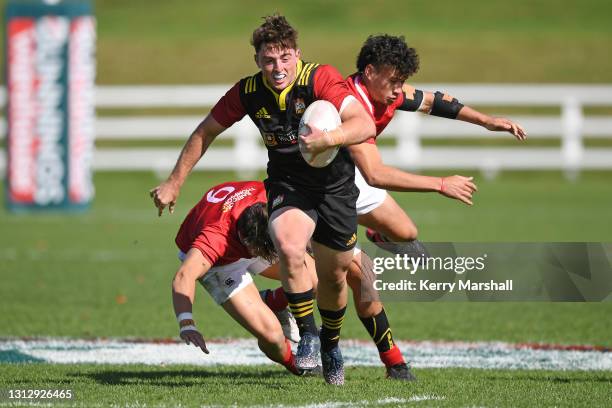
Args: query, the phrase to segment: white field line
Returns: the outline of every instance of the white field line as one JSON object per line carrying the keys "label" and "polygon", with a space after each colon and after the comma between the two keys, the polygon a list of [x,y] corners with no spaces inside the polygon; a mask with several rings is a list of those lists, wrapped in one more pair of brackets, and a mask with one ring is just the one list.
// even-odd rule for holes
{"label": "white field line", "polygon": [[330,401],[301,405],[287,405],[283,404],[273,405],[261,405],[253,406],[253,408],[348,408],[370,406],[383,406],[387,405],[398,406],[411,402],[430,401],[439,400],[443,400],[446,398],[433,395],[416,395],[408,398],[401,398],[389,397],[373,401],[361,400],[363,401]]}
{"label": "white field line", "polygon": [[[205,355],[197,348],[176,342],[156,342],[104,339],[94,340],[50,339],[0,339],[0,363],[36,361],[52,363],[148,364],[152,365],[169,364],[183,364],[204,366],[225,365],[267,365],[273,363],[264,356],[252,339],[207,342],[211,354]],[[584,351],[531,347],[499,342],[399,342],[398,346],[414,368],[448,368],[452,367],[494,369],[564,370],[612,370],[612,352],[591,350]],[[341,346],[346,365],[363,366],[381,366],[376,348],[369,341],[343,340]]]}

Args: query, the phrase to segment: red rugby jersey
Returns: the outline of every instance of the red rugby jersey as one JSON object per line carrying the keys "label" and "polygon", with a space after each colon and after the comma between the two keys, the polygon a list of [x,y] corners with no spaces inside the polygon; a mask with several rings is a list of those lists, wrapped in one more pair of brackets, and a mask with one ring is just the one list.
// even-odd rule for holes
{"label": "red rugby jersey", "polygon": [[236,222],[244,210],[253,204],[267,201],[264,185],[261,181],[244,181],[223,183],[208,190],[201,199],[185,218],[177,234],[175,241],[180,250],[186,253],[192,248],[197,248],[213,266],[225,265],[236,261],[242,258],[248,259],[252,257],[246,248],[239,240],[236,228]]}
{"label": "red rugby jersey", "polygon": [[[391,105],[375,102],[370,96],[367,89],[360,81],[360,74],[357,73],[350,76],[346,79],[347,84],[353,93],[362,104],[366,110],[371,114],[376,126],[376,137],[382,132],[392,119],[396,110],[404,101],[404,96],[403,91]],[[375,137],[365,140],[365,143],[375,144]]]}

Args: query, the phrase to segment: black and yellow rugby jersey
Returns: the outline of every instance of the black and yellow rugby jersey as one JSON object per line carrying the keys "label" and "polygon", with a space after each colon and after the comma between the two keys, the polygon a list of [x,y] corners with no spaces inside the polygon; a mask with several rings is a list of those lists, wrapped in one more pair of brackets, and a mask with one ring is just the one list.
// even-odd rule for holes
{"label": "black and yellow rugby jersey", "polygon": [[[296,80],[279,94],[265,81],[261,72],[249,77],[243,78],[239,83],[239,92],[240,100],[246,112],[258,128],[268,151],[269,162],[267,168],[268,177],[272,181],[281,181],[293,186],[300,186],[311,190],[323,192],[333,192],[354,179],[354,164],[346,148],[342,147],[334,160],[325,168],[315,168],[308,165],[301,155],[298,145],[298,132],[300,120],[305,110],[315,99],[315,74],[320,69],[332,68],[328,66],[299,61]],[[351,95],[347,87],[347,95]]]}

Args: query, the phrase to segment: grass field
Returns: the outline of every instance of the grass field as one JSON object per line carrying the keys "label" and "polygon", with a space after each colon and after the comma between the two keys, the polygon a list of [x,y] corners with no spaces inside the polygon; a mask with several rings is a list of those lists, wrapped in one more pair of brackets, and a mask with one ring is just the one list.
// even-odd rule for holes
{"label": "grass field", "polygon": [[[3,283],[0,287],[0,337],[38,336],[167,338],[177,335],[170,302],[170,280],[177,266],[173,237],[182,217],[207,187],[235,177],[230,173],[194,174],[184,188],[175,215],[158,218],[146,192],[159,181],[150,173],[115,174],[101,173],[96,175],[97,198],[90,212],[74,215],[51,214],[13,215],[0,211],[0,268]],[[390,405],[461,406],[609,406],[612,377],[610,372],[449,369],[418,369],[419,384],[407,386],[382,380],[382,368],[351,367],[347,374],[347,388],[331,391],[318,379],[299,380],[286,375],[280,368],[216,367],[0,364],[0,388],[34,386],[69,385],[78,393],[74,403],[80,406],[143,406],[258,405],[283,404],[287,406],[333,402],[338,406]],[[610,173],[585,173],[573,184],[556,173],[505,173],[494,181],[478,180],[480,189],[474,207],[467,207],[434,194],[399,194],[395,196],[416,220],[424,241],[611,241]],[[537,342],[610,346],[612,303],[394,303],[387,306],[396,339]],[[201,290],[193,310],[207,338],[248,337],[244,330],[230,322]],[[343,332],[345,338],[368,338],[353,312],[349,313]],[[259,285],[276,286],[275,282],[259,280]]]}
{"label": "grass field", "polygon": [[[353,71],[356,52],[369,33],[404,34],[421,55],[421,68],[411,82],[612,83],[612,73],[612,3],[605,0],[487,2],[483,0],[423,2],[394,0],[281,2],[272,0],[219,2],[177,0],[99,0],[95,2],[98,25],[97,84],[231,83],[256,71],[248,38],[262,16],[280,10],[300,31],[300,44],[306,60],[334,64],[344,75]],[[97,194],[91,210],[80,214],[49,214],[13,215],[0,207],[0,340],[26,337],[175,339],[177,331],[170,300],[170,282],[178,265],[173,237],[184,215],[208,187],[237,177],[232,173],[195,173],[185,185],[175,215],[158,218],[147,192],[160,181],[152,173],[99,173],[94,176]],[[327,388],[320,378],[295,379],[277,366],[229,366],[85,364],[7,363],[9,354],[0,349],[0,392],[9,388],[71,388],[76,399],[58,405],[90,407],[111,406],[145,407],[204,406],[352,407],[365,406],[444,406],[455,407],[612,406],[612,371],[451,368],[417,368],[418,383],[404,384],[384,380],[382,367],[348,366],[346,387]],[[396,198],[417,223],[422,241],[593,241],[612,242],[612,172],[584,172],[572,183],[556,172],[521,173],[511,171],[490,182],[474,173],[480,189],[471,208],[435,194],[395,194]],[[396,340],[533,343],[612,346],[612,302],[600,303],[393,303],[386,306]],[[201,289],[193,311],[206,339],[247,338],[247,332],[230,321]],[[558,114],[558,107],[487,107],[485,111],[516,115],[533,113]],[[348,311],[343,338],[369,339],[354,312]],[[194,110],[106,110],[101,115],[202,113]],[[177,145],[177,141],[137,141],[138,145]],[[610,107],[587,108],[586,114],[610,114]],[[278,283],[256,277],[259,287],[275,287]],[[134,142],[98,141],[102,144],[133,146]],[[537,140],[529,146],[554,144],[558,141]],[[20,404],[0,398],[0,406]],[[607,139],[588,142],[609,147]],[[486,141],[490,146],[508,142]],[[23,405],[48,405],[44,401],[28,404]],[[0,0],[0,14],[7,1]]]}
{"label": "grass field", "polygon": [[612,374],[608,372],[569,372],[439,369],[419,370],[419,381],[413,385],[381,380],[382,368],[352,368],[347,371],[347,385],[339,389],[327,387],[319,378],[296,378],[274,368],[267,369],[229,366],[203,369],[186,366],[153,367],[149,366],[103,366],[83,365],[41,366],[35,371],[24,365],[2,366],[3,373],[0,379],[0,387],[16,386],[24,388],[43,385],[71,388],[75,394],[74,404],[93,407],[106,406],[128,406],[132,407],[171,406],[197,407],[202,406],[307,406],[312,407],[409,406],[426,407],[489,406],[538,407],[571,406],[611,406],[612,398],[609,392]]}
{"label": "grass field", "polygon": [[[97,197],[91,212],[79,215],[12,215],[2,212],[0,227],[5,232],[0,237],[0,264],[3,275],[9,276],[0,288],[0,297],[4,313],[0,314],[0,335],[105,336],[169,337],[175,335],[169,294],[171,278],[177,266],[174,235],[184,215],[208,187],[235,176],[227,173],[195,174],[185,186],[175,215],[158,218],[146,192],[159,181],[152,175],[144,173],[120,174],[107,173],[96,175]],[[609,210],[612,194],[607,173],[585,173],[578,182],[570,183],[557,173],[535,173],[528,177],[523,174],[509,173],[491,182],[479,180],[480,190],[473,208],[434,194],[397,194],[397,198],[418,223],[423,241],[611,241],[612,215]],[[609,345],[612,333],[608,324],[612,304],[415,304],[396,304],[390,311],[398,337],[414,339],[537,341],[572,343],[583,342]],[[196,309],[201,311],[208,337],[245,336],[243,329],[213,313],[207,296],[200,295]],[[366,334],[352,314],[345,332],[348,337],[365,338]],[[263,281],[267,285],[277,285],[271,281]],[[575,330],[566,330],[569,322]]]}

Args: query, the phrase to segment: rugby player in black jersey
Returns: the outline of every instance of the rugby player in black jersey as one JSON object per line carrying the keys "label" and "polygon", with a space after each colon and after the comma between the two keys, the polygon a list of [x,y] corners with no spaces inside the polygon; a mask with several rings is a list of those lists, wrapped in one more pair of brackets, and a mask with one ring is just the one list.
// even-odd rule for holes
{"label": "rugby player in black jersey", "polygon": [[[328,383],[338,385],[344,382],[343,362],[338,342],[347,302],[346,272],[351,262],[356,238],[357,222],[355,205],[358,194],[354,181],[354,164],[345,146],[362,142],[374,136],[376,131],[370,116],[352,94],[340,73],[331,66],[303,62],[297,43],[297,32],[281,15],[266,16],[264,23],[254,31],[251,42],[255,49],[255,62],[261,71],[237,82],[217,103],[188,139],[169,178],[152,190],[151,195],[161,215],[165,206],[172,212],[180,189],[188,174],[217,136],[247,114],[259,129],[268,150],[268,177],[265,181],[270,219],[270,231],[279,256],[281,277],[288,301],[300,329],[301,338],[296,356],[296,367],[304,369],[316,368],[320,348],[324,377]],[[329,100],[338,110],[343,123],[335,131],[326,132],[312,127],[310,135],[298,136],[299,120],[308,105],[318,99]],[[315,255],[318,277],[317,303],[322,320],[322,328],[319,334],[313,315],[313,292],[304,276],[306,247],[310,241]],[[299,136],[308,152],[316,153],[333,146],[341,146],[339,153],[329,165],[323,168],[310,167],[301,156],[298,145]]]}

